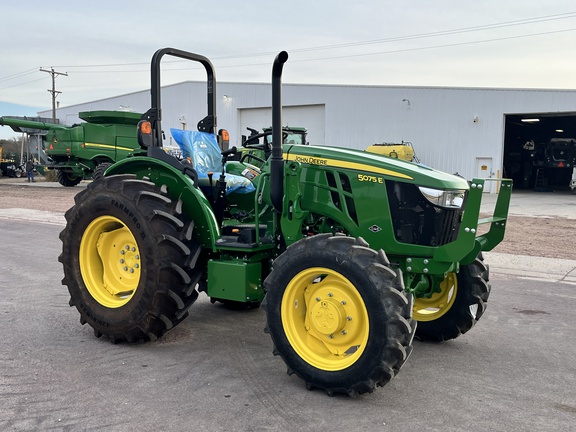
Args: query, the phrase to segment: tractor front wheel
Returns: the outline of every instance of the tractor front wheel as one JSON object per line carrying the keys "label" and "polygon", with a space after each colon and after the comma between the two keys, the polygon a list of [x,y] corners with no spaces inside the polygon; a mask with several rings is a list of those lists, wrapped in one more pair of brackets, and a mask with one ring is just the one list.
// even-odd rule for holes
{"label": "tractor front wheel", "polygon": [[274,353],[280,355],[288,367],[288,374],[294,373],[305,381],[308,388],[323,388],[328,394],[343,393],[353,396],[372,391],[377,386],[382,386],[396,375],[410,354],[415,324],[411,318],[411,301],[404,295],[401,272],[393,270],[383,252],[376,252],[362,239],[322,234],[300,240],[291,246],[274,261],[273,269],[264,284],[267,293],[264,302],[267,318],[267,329],[275,345]]}
{"label": "tractor front wheel", "polygon": [[488,282],[488,270],[480,256],[470,264],[461,266],[459,273],[448,273],[443,280],[437,280],[434,292],[428,297],[416,298],[414,302],[413,317],[418,323],[416,333],[416,338],[422,341],[443,341],[453,339],[470,330],[480,318],[485,311],[490,289]]}
{"label": "tractor front wheel", "polygon": [[67,226],[59,235],[64,245],[59,259],[64,268],[63,285],[67,285],[71,297],[69,305],[77,307],[82,324],[89,323],[97,337],[104,335],[114,341],[138,342],[156,339],[187,317],[188,309],[199,295],[195,288],[202,274],[195,264],[202,249],[192,241],[193,222],[187,222],[179,212],[180,206],[153,183],[127,174],[103,178],[90,184],[86,190],[76,195],[75,204],[66,214]]}

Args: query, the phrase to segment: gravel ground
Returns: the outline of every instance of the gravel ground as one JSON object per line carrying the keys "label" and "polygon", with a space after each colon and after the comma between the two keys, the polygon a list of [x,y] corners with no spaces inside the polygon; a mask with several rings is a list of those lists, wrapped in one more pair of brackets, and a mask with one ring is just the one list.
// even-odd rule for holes
{"label": "gravel ground", "polygon": [[[576,260],[576,250],[573,246],[576,242],[575,220],[561,217],[528,217],[510,215],[508,221],[508,225],[504,241],[495,248],[494,252],[523,255]],[[0,179],[0,209],[9,208],[20,208],[50,211],[63,213],[74,204],[74,196],[85,188],[84,182],[78,186],[69,188],[63,187],[29,187],[23,179]]]}
{"label": "gravel ground", "polygon": [[58,212],[63,213],[74,205],[74,196],[81,191],[85,189],[84,187],[28,187],[28,185],[18,186],[16,182],[7,183],[5,179],[0,179],[0,209],[9,208],[19,208]]}

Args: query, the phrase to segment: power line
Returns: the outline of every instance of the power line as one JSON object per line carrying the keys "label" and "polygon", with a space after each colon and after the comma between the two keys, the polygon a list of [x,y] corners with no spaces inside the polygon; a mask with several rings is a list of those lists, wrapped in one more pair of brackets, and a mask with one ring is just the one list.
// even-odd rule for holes
{"label": "power line", "polygon": [[3,90],[19,86],[39,81],[44,80],[44,78],[39,78],[41,79],[37,79],[29,81],[22,83],[16,84],[6,87],[0,88],[0,90]]}
{"label": "power line", "polygon": [[[292,53],[299,53],[361,46],[428,38],[517,26],[572,18],[576,18],[576,12],[564,13],[496,23],[424,33],[339,44],[292,49],[287,50]],[[345,58],[350,58],[408,52],[494,42],[574,31],[576,28],[567,29],[496,38],[436,45],[422,47],[404,48],[393,50],[353,54],[346,54],[322,57],[316,57],[312,59],[292,59],[291,63],[318,61]],[[138,66],[149,65],[149,62],[125,63],[57,66],[59,68],[92,68]],[[264,52],[232,56],[211,57],[214,61],[266,56],[276,54],[276,52]],[[127,73],[148,72],[148,69],[120,70],[76,71],[77,74],[104,73]],[[37,70],[31,69],[0,78],[0,82],[23,77]],[[246,64],[219,65],[218,69],[266,65],[268,62],[255,62]],[[201,68],[192,66],[193,67],[165,69],[165,72],[190,70]],[[1,88],[3,90],[38,81],[34,80]],[[61,92],[56,92],[53,81],[53,89],[48,91],[53,95],[53,108],[55,105],[55,96]],[[165,64],[183,63],[185,60],[166,60]],[[63,73],[55,72],[55,74],[68,75]],[[42,70],[50,74],[54,69],[52,71]],[[51,76],[54,80],[56,75]]]}
{"label": "power line", "polygon": [[574,18],[576,17],[576,11],[568,13],[517,20],[491,24],[446,30],[410,35],[380,39],[356,42],[307,48],[292,50],[292,52],[299,52],[339,48],[356,46],[383,43],[402,41],[449,35],[486,30],[516,26],[556,20]]}
{"label": "power line", "polygon": [[19,78],[30,74],[35,72],[36,70],[35,68],[29,70],[17,73],[7,76],[3,78],[0,78],[0,82]]}
{"label": "power line", "polygon": [[[531,37],[570,32],[576,31],[576,28],[565,29],[552,31],[504,37],[463,42],[428,46],[422,47],[404,48],[395,50],[371,52],[370,53],[347,54],[324,57],[317,57],[310,59],[292,59],[290,63],[309,62],[345,58],[353,58],[367,56],[381,55],[415,51],[419,51],[460,46],[494,42],[506,40],[518,39]],[[114,70],[86,71],[76,71],[75,74],[112,73],[118,73],[122,72],[127,73],[147,72],[149,69],[137,69],[139,70],[119,71]],[[218,69],[241,67],[246,67],[268,65],[270,62],[261,62],[259,63],[253,63],[226,65],[218,65]],[[189,66],[191,67],[165,69],[165,72],[172,72],[199,69],[204,69],[199,66]]]}
{"label": "power line", "polygon": [[386,51],[381,51],[369,53],[353,54],[337,56],[325,57],[310,59],[294,60],[291,62],[307,62],[321,60],[326,60],[342,58],[348,58],[368,56],[397,53],[415,51],[419,51],[431,49],[443,48],[468,45],[486,43],[507,40],[517,39],[538,36],[569,32],[576,31],[575,27],[570,29],[566,29],[554,31],[536,33],[521,35],[488,39],[464,42],[421,47],[408,48]]}
{"label": "power line", "polygon": [[[287,49],[290,53],[317,51],[342,48],[346,48],[367,45],[395,42],[451,35],[487,30],[517,26],[564,19],[576,18],[576,12],[565,13],[536,17],[518,20],[508,21],[490,24],[452,29],[433,32],[424,33],[379,39],[338,44],[303,48]],[[88,67],[92,68],[109,67],[119,67],[149,65],[148,61],[144,63],[126,63],[104,64],[78,65],[56,66],[62,68],[81,68]],[[229,56],[212,57],[212,61],[231,59],[235,59],[266,56],[278,54],[275,52],[262,52],[249,54]],[[165,61],[165,63],[181,63],[186,62],[186,60]],[[524,35],[517,37],[527,37]],[[334,57],[341,58],[346,56]],[[359,55],[350,55],[353,57]]]}

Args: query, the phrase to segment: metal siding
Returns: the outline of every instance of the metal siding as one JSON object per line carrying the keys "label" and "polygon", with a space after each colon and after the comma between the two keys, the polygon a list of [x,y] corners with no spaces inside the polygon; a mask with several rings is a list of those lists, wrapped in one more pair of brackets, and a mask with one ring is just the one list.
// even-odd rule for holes
{"label": "metal siding", "polygon": [[[417,155],[423,163],[447,172],[457,172],[468,179],[474,176],[476,157],[492,157],[495,171],[502,166],[504,114],[576,111],[576,91],[568,90],[399,87],[316,85],[283,84],[283,105],[323,105],[325,118],[325,145],[363,149],[374,143],[408,141],[413,143]],[[241,136],[240,109],[265,108],[271,106],[271,90],[269,84],[242,83],[218,83],[217,92],[218,126],[229,130],[233,143]],[[206,114],[206,84],[202,82],[185,82],[163,88],[163,127],[166,132],[171,127],[181,128],[179,117],[185,115],[188,129],[195,129],[197,122]],[[121,105],[142,112],[149,108],[150,101],[149,90],[58,109],[58,116],[65,125],[78,122],[77,111],[103,109],[118,109]],[[477,124],[472,120],[478,116]]]}

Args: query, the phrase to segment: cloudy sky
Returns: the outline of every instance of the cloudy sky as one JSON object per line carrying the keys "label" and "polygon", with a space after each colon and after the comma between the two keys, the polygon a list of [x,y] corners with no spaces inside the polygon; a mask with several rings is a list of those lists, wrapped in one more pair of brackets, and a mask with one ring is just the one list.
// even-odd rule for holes
{"label": "cloudy sky", "polygon": [[[269,82],[273,57],[281,50],[289,51],[290,59],[284,70],[283,82],[303,83],[534,88],[576,88],[576,4],[571,0],[487,0],[476,2],[457,0],[358,0],[354,1],[332,0],[243,1],[233,0],[196,1],[192,0],[125,0],[89,2],[67,0],[4,2],[0,11],[0,39],[3,43],[0,73],[0,115],[32,115],[51,106],[51,77],[40,68],[66,73],[56,78],[59,104],[65,106],[149,88],[149,63],[155,49],[173,47],[205,55],[215,64],[217,81]],[[192,63],[165,57],[163,61],[163,84],[205,78],[203,70]],[[10,129],[0,127],[0,138],[14,135]]]}

